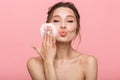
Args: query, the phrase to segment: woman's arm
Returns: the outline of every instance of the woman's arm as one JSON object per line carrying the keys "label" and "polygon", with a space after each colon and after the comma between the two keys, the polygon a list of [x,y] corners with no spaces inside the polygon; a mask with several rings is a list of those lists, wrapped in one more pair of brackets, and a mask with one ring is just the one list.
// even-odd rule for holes
{"label": "woman's arm", "polygon": [[41,57],[34,57],[30,58],[27,62],[27,68],[32,79],[33,80],[45,80],[44,70],[42,62]]}
{"label": "woman's arm", "polygon": [[41,57],[37,57],[39,58],[30,58],[27,62],[27,67],[29,72],[32,79],[33,80],[57,80],[56,77],[56,75],[54,65],[52,61],[46,61],[42,62]]}
{"label": "woman's arm", "polygon": [[85,80],[97,80],[97,72],[98,70],[97,71],[98,67],[97,59],[95,57],[91,56],[90,55],[87,61],[86,70],[85,74],[86,73],[85,79],[86,78]]}
{"label": "woman's arm", "polygon": [[[55,37],[54,37],[51,29],[48,29],[44,32],[47,34],[44,34],[43,43],[42,44],[42,48],[40,49],[36,47],[33,48],[39,53],[41,57],[43,62],[43,66],[45,75],[45,80],[57,80],[56,73],[54,65],[54,61],[56,54],[56,41]],[[48,33],[49,31],[49,35]]]}
{"label": "woman's arm", "polygon": [[56,73],[54,66],[54,63],[50,61],[44,61],[44,66],[45,76],[46,80],[57,80]]}

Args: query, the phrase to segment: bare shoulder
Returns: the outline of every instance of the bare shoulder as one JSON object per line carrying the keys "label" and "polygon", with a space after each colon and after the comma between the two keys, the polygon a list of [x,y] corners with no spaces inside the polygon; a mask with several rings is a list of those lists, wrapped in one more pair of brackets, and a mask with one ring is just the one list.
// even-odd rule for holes
{"label": "bare shoulder", "polygon": [[97,59],[95,56],[91,55],[90,55],[83,53],[81,54],[80,52],[79,61],[82,65],[83,68],[82,68],[84,72],[86,80],[97,80],[98,64]]}
{"label": "bare shoulder", "polygon": [[89,64],[93,65],[91,64],[97,65],[97,58],[95,56],[86,54],[84,53],[79,53],[79,58],[80,62],[81,62],[86,65],[91,65]]}
{"label": "bare shoulder", "polygon": [[43,68],[42,67],[42,61],[40,57],[32,57],[28,59],[27,62],[27,67],[29,72],[33,71],[37,71],[35,69]]}
{"label": "bare shoulder", "polygon": [[39,57],[32,57],[28,59],[27,62],[27,66],[30,66],[40,64],[38,65],[42,64],[42,59]]}
{"label": "bare shoulder", "polygon": [[27,68],[29,72],[31,77],[33,80],[39,79],[42,80],[40,79],[44,80],[44,73],[43,69],[42,60],[40,57],[32,57],[28,59],[27,62]]}
{"label": "bare shoulder", "polygon": [[94,63],[98,62],[97,61],[96,57],[92,55],[84,54],[83,57],[88,64]]}

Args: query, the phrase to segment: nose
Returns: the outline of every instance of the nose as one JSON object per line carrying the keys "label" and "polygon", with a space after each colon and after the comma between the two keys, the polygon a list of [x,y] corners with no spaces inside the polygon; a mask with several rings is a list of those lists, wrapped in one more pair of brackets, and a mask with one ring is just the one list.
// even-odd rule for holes
{"label": "nose", "polygon": [[66,29],[66,26],[64,22],[62,22],[61,25],[60,29],[61,28],[62,29]]}
{"label": "nose", "polygon": [[66,27],[65,26],[61,26],[61,29],[66,29]]}

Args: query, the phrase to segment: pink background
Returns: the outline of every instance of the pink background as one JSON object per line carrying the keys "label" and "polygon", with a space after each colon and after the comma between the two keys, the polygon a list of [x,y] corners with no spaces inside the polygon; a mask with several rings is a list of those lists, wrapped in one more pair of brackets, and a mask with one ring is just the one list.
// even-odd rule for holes
{"label": "pink background", "polygon": [[[32,48],[33,45],[37,45],[40,46],[41,42],[39,29],[40,25],[41,24],[45,22],[47,14],[48,7],[52,6],[55,2],[62,1],[60,0],[0,0],[0,80],[31,80],[26,67],[26,61],[31,57],[38,56],[38,55]],[[96,56],[98,60],[99,68],[98,76],[98,80],[120,80],[120,50],[120,0],[68,0],[71,1],[75,4],[78,9],[81,16],[81,29],[82,41],[78,50],[85,53]]]}

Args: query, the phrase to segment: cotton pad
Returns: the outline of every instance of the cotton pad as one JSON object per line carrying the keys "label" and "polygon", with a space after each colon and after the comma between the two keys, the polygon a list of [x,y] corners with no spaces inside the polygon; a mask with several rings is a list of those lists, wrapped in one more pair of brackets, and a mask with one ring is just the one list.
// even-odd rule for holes
{"label": "cotton pad", "polygon": [[[55,25],[51,23],[45,23],[41,25],[40,30],[40,31],[42,38],[45,33],[46,28],[47,30],[47,27],[51,27],[52,28],[52,32],[54,37],[56,36],[58,32]],[[48,32],[48,34],[49,34],[49,33]]]}

